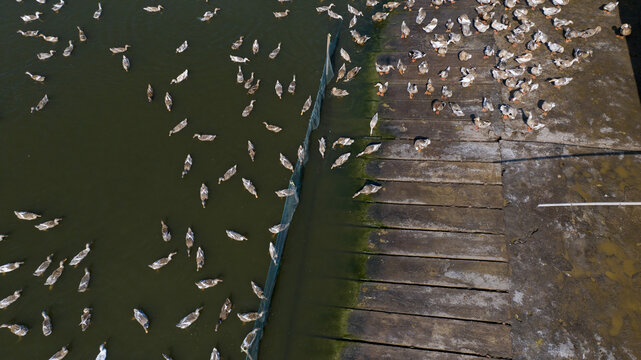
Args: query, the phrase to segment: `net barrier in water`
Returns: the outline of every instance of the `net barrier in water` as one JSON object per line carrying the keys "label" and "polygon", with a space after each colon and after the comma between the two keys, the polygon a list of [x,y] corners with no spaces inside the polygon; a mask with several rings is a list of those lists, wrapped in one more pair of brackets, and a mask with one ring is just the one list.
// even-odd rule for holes
{"label": "net barrier in water", "polygon": [[[321,112],[322,102],[325,96],[326,85],[333,78],[334,74],[331,59],[335,51],[338,38],[339,31],[336,31],[333,40],[331,34],[327,34],[327,40],[326,53],[323,72],[320,80],[320,84],[309,120],[307,130],[303,141],[304,157],[302,163],[297,159],[295,168],[289,182],[289,188],[295,188],[295,194],[286,198],[280,224],[290,224],[299,201],[303,168],[307,162],[309,151],[309,143],[311,132],[319,126]],[[276,238],[275,245],[277,255],[276,262],[271,260],[263,290],[264,296],[261,300],[258,312],[264,312],[262,317],[255,322],[253,330],[257,330],[256,338],[251,345],[247,354],[247,360],[256,360],[258,356],[260,339],[261,339],[268,314],[275,285],[282,257],[283,250],[289,227],[278,233]]]}

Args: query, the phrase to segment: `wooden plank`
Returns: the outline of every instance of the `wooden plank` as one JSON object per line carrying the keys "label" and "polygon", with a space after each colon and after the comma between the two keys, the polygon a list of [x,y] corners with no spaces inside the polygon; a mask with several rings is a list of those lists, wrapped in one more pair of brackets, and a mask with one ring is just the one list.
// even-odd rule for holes
{"label": "wooden plank", "polygon": [[427,161],[389,160],[374,160],[367,163],[365,167],[365,171],[367,175],[378,180],[399,181],[429,182],[450,183],[485,184],[501,184],[501,167],[499,163],[459,162]]}
{"label": "wooden plank", "polygon": [[497,262],[487,262],[468,260],[441,259],[395,256],[371,255],[366,263],[366,274],[369,280],[395,283],[438,286],[505,291],[509,290],[509,271],[507,263]]}
{"label": "wooden plank", "polygon": [[374,155],[378,158],[387,159],[412,160],[430,160],[453,161],[494,162],[501,160],[498,142],[459,142],[439,141],[435,140],[424,150],[420,152],[415,149],[413,141],[402,140],[384,141],[380,150]]}
{"label": "wooden plank", "polygon": [[472,355],[506,357],[511,357],[511,344],[509,330],[509,326],[503,325],[434,318],[356,310],[352,310],[349,315],[347,330],[352,338],[371,342],[437,350],[453,351]]}
{"label": "wooden plank", "polygon": [[407,348],[374,344],[350,342],[343,347],[340,358],[344,360],[370,360],[374,359],[379,360],[434,360],[487,360],[487,358],[460,354]]}
{"label": "wooden plank", "polygon": [[502,234],[504,230],[503,217],[503,211],[495,209],[465,208],[455,207],[431,206],[404,205],[375,203],[369,206],[368,212],[370,219],[387,227],[402,229],[474,232],[497,234]]}
{"label": "wooden plank", "polygon": [[370,233],[368,240],[368,248],[371,252],[394,255],[452,258],[461,259],[475,259],[499,261],[507,261],[508,257],[505,238],[501,235],[429,231],[422,231],[391,229],[379,229]]}
{"label": "wooden plank", "polygon": [[361,285],[356,307],[360,309],[415,315],[430,316],[501,323],[507,323],[510,318],[509,308],[510,300],[509,294],[500,292],[412,285],[375,283],[366,282]]}
{"label": "wooden plank", "polygon": [[411,119],[409,120],[379,120],[378,132],[385,134],[389,134],[398,139],[414,139],[419,136],[428,137],[445,141],[495,141],[499,138],[498,134],[501,128],[501,124],[495,122],[490,128],[476,130],[472,121],[468,119],[464,120],[448,121],[444,121]]}
{"label": "wooden plank", "polygon": [[502,193],[502,187],[498,185],[448,184],[422,183],[404,182],[380,182],[382,189],[378,192],[370,196],[369,199],[376,202],[399,204],[426,205],[453,206],[462,206],[495,208],[502,208],[504,204]]}

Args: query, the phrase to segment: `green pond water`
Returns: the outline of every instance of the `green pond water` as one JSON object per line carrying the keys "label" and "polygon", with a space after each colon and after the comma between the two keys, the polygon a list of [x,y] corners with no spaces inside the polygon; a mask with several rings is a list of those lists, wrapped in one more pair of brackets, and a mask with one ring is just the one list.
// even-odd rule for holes
{"label": "green pond water", "polygon": [[[64,345],[69,345],[68,359],[95,358],[100,344],[106,341],[111,359],[160,359],[163,352],[176,359],[206,359],[215,345],[226,359],[242,359],[239,346],[252,325],[242,325],[235,313],[255,311],[260,303],[249,287],[252,280],[263,286],[269,264],[268,245],[273,238],[267,229],[280,221],[284,201],[273,192],[286,187],[291,173],[278,163],[279,151],[295,162],[297,149],[305,133],[309,113],[299,116],[306,97],[316,94],[324,60],[327,33],[335,30],[338,22],[316,13],[315,7],[329,2],[299,1],[281,4],[276,1],[165,1],[162,13],[145,13],[142,7],[158,4],[147,1],[104,1],[100,21],[92,18],[97,2],[69,0],[57,14],[51,10],[54,0],[43,5],[31,0],[7,1],[0,3],[0,176],[0,233],[10,236],[0,243],[0,264],[24,260],[22,268],[0,277],[0,299],[22,288],[22,298],[0,313],[0,323],[21,323],[31,329],[23,339],[0,328],[0,359],[47,359]],[[345,150],[329,151],[323,160],[316,150],[319,136],[328,138],[328,149],[337,137],[366,135],[373,112],[371,83],[365,68],[354,81],[339,86],[352,94],[344,99],[326,98],[320,128],[312,134],[311,157],[304,174],[301,202],[291,226],[260,354],[261,359],[330,358],[336,356],[337,345],[324,337],[340,335],[343,316],[332,304],[348,304],[355,295],[354,283],[342,279],[358,277],[362,264],[348,252],[360,248],[366,231],[352,226],[362,215],[365,204],[352,201],[350,196],[363,185],[360,160],[330,171],[331,162]],[[368,63],[367,50],[376,45],[373,39],[364,48],[354,44],[348,34],[346,0],[338,0],[334,9],[345,16],[338,48],[343,47],[352,54],[352,66]],[[89,241],[93,250],[77,268],[67,266],[52,290],[42,284],[61,259],[71,259]],[[236,81],[237,65],[229,61],[229,53],[252,59],[242,66],[246,79],[253,70],[262,87],[252,96]],[[296,93],[278,100],[273,88],[277,78],[286,88],[295,73],[297,81]],[[204,307],[199,320],[186,330],[177,329],[176,322],[199,306]],[[217,333],[213,330],[226,297],[233,301],[233,311]],[[18,28],[60,37],[57,44],[17,35]],[[141,308],[151,319],[149,335],[132,318],[132,308]],[[121,55],[112,55],[108,48],[131,45],[126,55],[132,63],[129,73],[122,70]],[[44,338],[41,331],[41,310],[46,310],[53,320],[53,335]],[[83,333],[78,325],[83,307],[93,308],[92,325]],[[34,229],[34,224],[62,216],[62,225],[45,232]],[[33,270],[52,252],[54,262],[42,277],[32,277]],[[177,250],[173,261],[157,272],[146,265]],[[36,221],[18,221],[12,211],[29,210],[43,215]],[[193,282],[208,278],[221,278],[224,282],[203,292]],[[76,291],[85,266],[92,272],[88,292]],[[187,257],[184,237],[190,225],[196,238],[191,257]],[[241,177],[253,180],[260,198],[256,199],[242,188]],[[209,186],[209,201],[206,209],[200,206],[199,189],[202,182]],[[199,245],[206,255],[205,267],[197,272],[194,253]],[[236,163],[239,173],[218,186],[217,178]],[[225,237],[225,228],[238,231],[250,239],[239,243]],[[160,220],[167,222],[173,237],[168,244],[161,239]],[[366,35],[374,32],[371,21],[361,19],[355,29]],[[41,19],[25,25],[18,16],[43,11]],[[180,176],[187,153],[193,157],[193,167],[183,180]],[[168,138],[168,131],[186,117],[190,124],[180,132]],[[216,6],[222,10],[208,23],[196,19]],[[214,142],[199,142],[192,138],[193,133],[216,134]],[[167,112],[161,99],[168,90],[174,99],[173,111]],[[46,93],[50,100],[41,112],[28,113]],[[170,80],[188,68],[190,78],[179,84],[169,85]],[[252,98],[257,101],[250,117],[242,118],[240,113]],[[246,43],[237,51],[230,51],[230,44],[243,34]],[[29,79],[24,71],[47,76],[44,85]],[[372,140],[359,138],[352,148],[353,156]],[[247,155],[247,139],[257,147],[255,163]],[[36,53],[56,49],[54,57],[41,62]],[[281,41],[283,49],[274,61],[266,56]],[[149,82],[154,88],[156,97],[148,104],[145,91]],[[266,130],[263,121],[283,127],[277,135]],[[61,56],[70,39],[76,47],[70,57]],[[277,20],[271,11],[292,10],[288,17]],[[76,26],[82,27],[89,41],[79,43]],[[174,51],[186,39],[190,47],[180,55]],[[257,38],[261,51],[253,56],[250,45]],[[343,62],[335,55],[336,69]],[[364,3],[352,4],[365,11]]]}

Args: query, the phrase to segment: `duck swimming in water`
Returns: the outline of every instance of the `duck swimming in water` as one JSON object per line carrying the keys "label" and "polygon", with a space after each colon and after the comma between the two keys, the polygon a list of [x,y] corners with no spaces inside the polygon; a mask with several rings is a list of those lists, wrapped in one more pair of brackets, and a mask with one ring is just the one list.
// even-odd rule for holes
{"label": "duck swimming in water", "polygon": [[1,300],[0,301],[0,309],[4,309],[6,308],[19,299],[21,295],[22,289],[18,290],[15,290],[13,294],[8,296]]}
{"label": "duck swimming in water", "polygon": [[205,261],[205,257],[204,252],[201,247],[198,247],[196,255],[196,270],[199,271],[204,265]]}
{"label": "duck swimming in water", "polygon": [[86,331],[91,324],[91,308],[87,308],[85,307],[82,314],[81,315],[81,321],[79,324],[81,327],[82,332]]}
{"label": "duck swimming in water", "polygon": [[203,308],[204,307],[199,307],[194,311],[182,318],[176,325],[176,327],[183,329],[185,329],[190,326],[199,318],[200,312]]}
{"label": "duck swimming in water", "polygon": [[215,16],[220,9],[221,8],[216,8],[212,11],[207,11],[202,15],[204,16],[197,18],[201,21],[204,22],[208,21]]}
{"label": "duck swimming in water", "polygon": [[93,17],[94,19],[99,20],[100,17],[102,12],[102,7],[100,1],[98,4],[98,9],[94,12]]}
{"label": "duck swimming in water", "polygon": [[256,197],[254,198],[258,198],[258,197],[255,186],[253,184],[250,180],[243,178],[242,177],[242,181],[244,188],[252,195]]}
{"label": "duck swimming in water", "polygon": [[31,30],[27,31],[17,30],[17,33],[21,34],[22,36],[29,37],[37,37],[39,34],[39,30]]}
{"label": "duck swimming in water", "polygon": [[106,343],[104,343],[99,346],[99,354],[97,355],[95,360],[106,360],[107,358],[107,354]]}
{"label": "duck swimming in water", "polygon": [[252,281],[250,281],[251,286],[252,290],[257,297],[262,300],[266,299],[266,297],[264,295],[262,288]]}
{"label": "duck swimming in water", "polygon": [[20,266],[24,264],[24,262],[14,262],[12,263],[8,263],[1,266],[0,267],[0,274],[3,274],[11,272],[18,269]]}
{"label": "duck swimming in water", "polygon": [[22,336],[28,335],[27,334],[29,330],[26,326],[17,324],[2,324],[1,323],[0,328],[5,328],[9,329],[10,332],[19,337],[24,337]]}
{"label": "duck swimming in water", "polygon": [[214,347],[210,355],[210,360],[221,360],[221,357],[219,351]]}
{"label": "duck swimming in water", "polygon": [[242,84],[244,81],[244,76],[242,70],[241,65],[238,66],[238,71],[236,81],[238,84]]}
{"label": "duck swimming in water", "polygon": [[252,95],[259,89],[260,84],[261,80],[259,78],[256,83],[256,84],[253,85],[248,89],[247,94]]}
{"label": "duck swimming in water", "polygon": [[236,232],[231,230],[226,230],[226,234],[230,239],[238,241],[246,241],[248,240],[247,237]]}
{"label": "duck swimming in water", "polygon": [[[235,50],[239,49],[243,42],[244,38],[244,36],[240,36],[238,40],[234,41],[231,46],[232,51],[233,50]],[[233,59],[232,60],[233,62]]]}
{"label": "duck swimming in water", "polygon": [[43,38],[45,41],[53,43],[57,43],[58,41],[58,37],[54,36],[47,36],[43,34],[39,34],[39,37]]}
{"label": "duck swimming in water", "polygon": [[67,355],[69,351],[68,352],[67,346],[63,346],[60,350],[50,357],[49,360],[62,360]]}
{"label": "duck swimming in water", "polygon": [[171,135],[179,132],[185,128],[188,124],[188,120],[186,119],[184,119],[172,128],[173,129],[169,131],[169,136],[173,136]]}
{"label": "duck swimming in water", "polygon": [[347,73],[345,77],[344,82],[348,82],[352,80],[358,73],[361,69],[361,67],[357,66],[353,67],[355,68],[350,69]]}
{"label": "duck swimming in water", "polygon": [[276,133],[280,133],[278,132],[282,131],[282,128],[278,126],[271,124],[266,123],[268,122],[263,122],[263,124],[266,128],[267,130]]}
{"label": "duck swimming in water", "polygon": [[295,93],[296,83],[296,76],[297,75],[293,74],[293,78],[288,87],[288,92],[293,95]]}
{"label": "duck swimming in water", "polygon": [[206,134],[201,134],[195,133],[192,138],[196,138],[200,141],[206,142],[213,141],[216,137],[216,135]]}
{"label": "duck swimming in water", "polygon": [[[41,217],[41,215],[34,213],[26,211],[14,211],[15,216],[19,219],[22,220],[34,220],[40,217]],[[43,77],[39,75],[33,75],[28,72],[26,73],[33,78],[34,76],[38,77],[42,77],[42,80],[38,80],[34,79],[34,80],[39,81],[44,81],[44,77]]]}
{"label": "duck swimming in water", "polygon": [[62,220],[62,218],[55,218],[55,219],[41,223],[42,224],[35,225],[36,228],[41,231],[45,231],[57,226],[58,225],[59,225]]}
{"label": "duck swimming in water", "polygon": [[41,276],[47,269],[50,265],[52,261],[52,258],[53,254],[49,254],[51,255],[48,255],[45,261],[39,265],[37,269],[34,271],[33,275],[37,277]]}
{"label": "duck swimming in water", "polygon": [[77,27],[79,39],[80,42],[84,42],[87,41],[87,38],[83,30],[78,26]]}
{"label": "duck swimming in water", "polygon": [[186,39],[177,49],[176,47],[176,53],[181,53],[185,51],[188,47],[188,43]]}
{"label": "duck swimming in water", "polygon": [[276,48],[270,52],[269,56],[268,54],[269,59],[275,59],[279,53],[281,49],[281,43],[279,42]]}
{"label": "duck swimming in water", "polygon": [[133,310],[134,315],[134,319],[142,326],[146,334],[147,333],[148,333],[149,324],[149,320],[146,314],[140,310],[135,308]]}
{"label": "duck swimming in water", "polygon": [[247,354],[247,356],[251,358],[248,352],[251,346],[255,340],[259,329],[255,328],[246,335],[241,344],[240,348],[243,353]]}
{"label": "duck swimming in water", "polygon": [[288,160],[286,156],[281,153],[279,153],[279,160],[282,166],[289,170],[293,172],[294,170],[292,163]]}
{"label": "duck swimming in water", "polygon": [[206,207],[206,203],[208,199],[208,187],[204,184],[206,183],[202,183],[199,193],[202,207],[204,208]]}
{"label": "duck swimming in water", "polygon": [[283,231],[289,227],[289,224],[278,224],[269,228],[268,231],[273,234],[277,234]]}
{"label": "duck swimming in water", "polygon": [[352,138],[346,137],[339,137],[332,145],[332,149],[333,149],[338,145],[342,146],[340,147],[348,146],[354,143],[354,141]]}
{"label": "duck swimming in water", "polygon": [[72,258],[72,259],[68,265],[76,267],[89,253],[91,249],[90,248],[90,243],[86,243],[85,248]]}
{"label": "duck swimming in water", "polygon": [[222,183],[224,181],[230,180],[232,176],[236,175],[236,170],[238,167],[238,165],[234,165],[226,171],[224,175],[218,178],[218,184]]}
{"label": "duck swimming in water", "polygon": [[261,313],[256,312],[252,312],[250,313],[237,313],[237,316],[242,323],[244,324],[246,323],[255,321],[261,318],[264,314],[264,312],[259,312]]}
{"label": "duck swimming in water", "polygon": [[255,39],[252,45],[252,52],[255,56],[259,51],[260,47],[257,39]]}
{"label": "duck swimming in water", "polygon": [[276,95],[280,98],[278,99],[282,99],[282,95],[283,91],[281,83],[277,79],[275,86],[275,89]]}
{"label": "duck swimming in water", "polygon": [[53,286],[58,280],[62,274],[64,269],[64,262],[65,264],[66,259],[64,259],[59,262],[59,266],[52,272],[46,280],[44,284],[45,285],[50,287],[50,290]]}
{"label": "duck swimming in water", "polygon": [[281,18],[285,17],[289,14],[290,10],[288,9],[283,12],[273,12],[274,17],[278,19]]}
{"label": "duck swimming in water", "polygon": [[152,87],[149,83],[146,91],[148,102],[152,102],[154,94],[154,92]]}
{"label": "duck swimming in water", "polygon": [[270,257],[275,265],[279,264],[278,263],[278,254],[273,242],[270,242],[269,245],[269,249],[268,249]]}
{"label": "duck swimming in water", "polygon": [[51,58],[56,51],[54,50],[49,50],[49,52],[39,53],[37,54],[37,58],[40,60],[45,60]]}
{"label": "duck swimming in water", "polygon": [[90,280],[90,273],[87,268],[84,268],[84,274],[79,284],[77,291],[83,293],[81,292],[85,292],[88,288],[88,287]]}
{"label": "duck swimming in water", "polygon": [[24,15],[19,17],[26,23],[33,21],[38,20],[42,14],[41,12],[37,11],[36,11],[34,15]]}
{"label": "duck swimming in water", "polygon": [[188,227],[185,238],[185,242],[186,244],[188,257],[190,257],[190,251],[194,244],[194,234],[191,228],[192,227]]}
{"label": "duck swimming in water", "polygon": [[252,162],[254,161],[255,155],[255,148],[253,144],[249,139],[248,141],[248,154]]}
{"label": "duck swimming in water", "polygon": [[292,196],[296,194],[296,188],[294,184],[292,183],[291,185],[292,187],[285,189],[275,191],[275,194],[280,198],[282,198]]}
{"label": "duck swimming in water", "polygon": [[128,72],[130,68],[130,62],[128,58],[124,55],[122,57],[122,66],[125,71]]}
{"label": "duck swimming in water", "polygon": [[221,308],[218,321],[215,327],[215,332],[217,332],[222,322],[227,319],[228,315],[231,313],[232,309],[232,305],[231,301],[228,297]]}
{"label": "duck swimming in water", "polygon": [[65,2],[64,0],[60,0],[59,2],[53,5],[52,10],[53,11],[57,13],[60,9],[64,6]]}
{"label": "duck swimming in water", "polygon": [[318,140],[319,144],[319,152],[322,158],[324,158],[326,149],[326,141],[324,137],[322,137]]}
{"label": "duck swimming in water", "polygon": [[349,158],[351,155],[351,153],[349,152],[339,156],[331,166],[331,169],[342,166]]}
{"label": "duck swimming in water", "polygon": [[52,331],[52,326],[51,319],[44,310],[40,313],[43,319],[42,327],[42,331],[44,336],[48,336],[51,335]]}
{"label": "duck swimming in water", "polygon": [[168,92],[167,91],[164,100],[166,107],[168,111],[171,111],[173,103],[173,99],[172,98]]}
{"label": "duck swimming in water", "polygon": [[172,252],[166,257],[161,258],[147,266],[154,270],[158,270],[163,267],[167,265],[172,259],[173,256],[177,254],[176,252]]}
{"label": "duck swimming in water", "polygon": [[195,284],[200,290],[204,290],[215,286],[219,283],[223,281],[224,280],[218,279],[207,279],[195,282]]}
{"label": "duck swimming in water", "polygon": [[171,234],[168,227],[164,222],[165,221],[161,220],[161,233],[163,241],[168,242],[171,240]]}
{"label": "duck swimming in water", "polygon": [[74,46],[71,40],[68,41],[68,45],[63,51],[63,56],[65,57],[69,57],[71,54],[74,48]]}
{"label": "duck swimming in water", "polygon": [[38,103],[35,107],[31,107],[30,110],[31,114],[32,113],[35,111],[39,111],[43,109],[44,107],[48,102],[49,101],[48,96],[46,93],[44,96]]}
{"label": "duck swimming in water", "polygon": [[117,47],[109,48],[110,52],[113,54],[123,53],[127,51],[131,46],[130,45],[126,45],[123,47]]}
{"label": "duck swimming in water", "polygon": [[349,95],[349,93],[348,91],[343,89],[339,89],[335,87],[334,86],[331,90],[331,94],[336,97],[343,97]]}
{"label": "duck swimming in water", "polygon": [[241,117],[248,117],[252,111],[254,106],[254,103],[257,101],[255,100],[251,100],[249,105],[246,106],[243,111],[241,115],[243,116]]}
{"label": "duck swimming in water", "polygon": [[156,5],[158,6],[148,6],[143,8],[144,11],[152,13],[153,12],[158,12],[165,8],[161,5]]}

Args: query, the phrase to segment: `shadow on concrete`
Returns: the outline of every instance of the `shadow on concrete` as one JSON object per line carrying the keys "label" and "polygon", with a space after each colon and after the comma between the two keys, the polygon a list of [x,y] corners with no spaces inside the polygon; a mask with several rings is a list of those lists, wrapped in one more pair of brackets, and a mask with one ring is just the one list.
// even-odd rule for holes
{"label": "shadow on concrete", "polygon": [[632,64],[634,71],[637,88],[641,97],[641,14],[641,1],[637,0],[620,0],[619,9],[621,19],[621,23],[627,23],[631,25],[632,29],[632,34],[627,37],[627,43],[629,50]]}
{"label": "shadow on concrete", "polygon": [[611,156],[634,155],[641,155],[641,151],[619,151],[615,152],[603,152],[593,153],[573,154],[569,154],[546,156],[534,157],[503,160],[493,161],[493,163],[508,163],[529,161],[554,159],[569,158],[591,157],[606,156]]}

